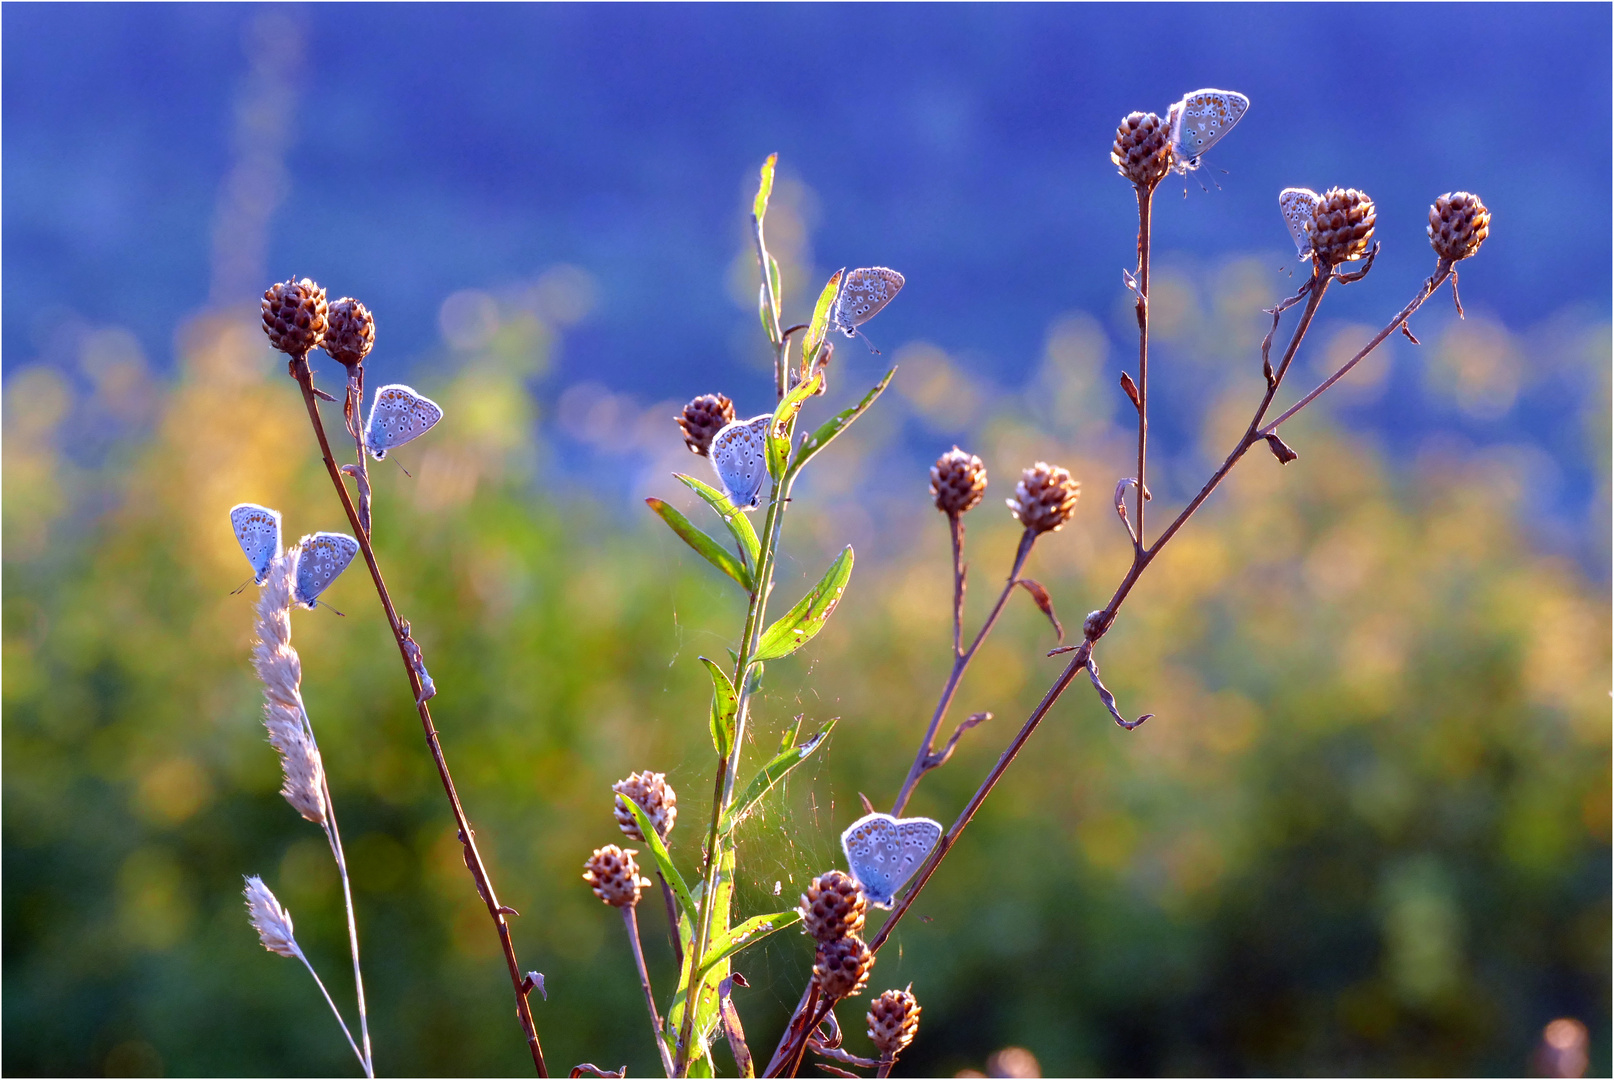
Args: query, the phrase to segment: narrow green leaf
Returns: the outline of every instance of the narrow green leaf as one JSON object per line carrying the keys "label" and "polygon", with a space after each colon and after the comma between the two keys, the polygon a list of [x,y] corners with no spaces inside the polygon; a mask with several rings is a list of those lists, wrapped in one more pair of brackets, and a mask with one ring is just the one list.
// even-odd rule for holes
{"label": "narrow green leaf", "polygon": [[878,385],[872,388],[858,404],[841,412],[823,424],[804,440],[791,466],[791,472],[799,472],[808,460],[825,447],[863,413],[867,410],[890,383],[896,370],[893,366]]}
{"label": "narrow green leaf", "polygon": [[766,449],[769,472],[773,479],[779,480],[783,475],[790,451],[791,425],[808,397],[812,396],[823,381],[823,371],[815,371],[811,377],[789,392],[778,404],[768,431]]}
{"label": "narrow green leaf", "polygon": [[775,305],[781,310],[783,309],[782,281],[778,262],[770,253],[768,257],[770,279],[772,286]]}
{"label": "narrow green leaf", "polygon": [[650,497],[645,500],[648,506],[664,520],[680,538],[717,568],[729,576],[749,593],[754,587],[750,573],[744,565],[712,538],[691,523],[680,511],[658,498]]}
{"label": "narrow green leaf", "polygon": [[774,153],[767,158],[761,167],[759,188],[754,200],[753,209],[753,215],[759,223],[764,219],[771,194],[778,154]]}
{"label": "narrow green leaf", "polygon": [[853,568],[853,550],[849,545],[840,554],[817,584],[793,607],[762,634],[754,660],[767,661],[788,656],[812,639],[820,632],[841,598]]}
{"label": "narrow green leaf", "polygon": [[820,294],[802,346],[802,352],[804,368],[810,368],[826,335],[830,310],[839,292],[841,283],[845,272],[844,268],[831,277]]}
{"label": "narrow green leaf", "polygon": [[754,573],[760,558],[760,545],[759,540],[747,515],[737,510],[723,493],[693,477],[674,473],[677,479],[695,493],[715,511],[736,540],[748,568]]}
{"label": "narrow green leaf", "polygon": [[781,752],[761,768],[741,796],[724,816],[720,824],[719,836],[727,836],[756,808],[769,791],[781,781],[789,771],[816,751],[835,725],[836,720],[831,720],[808,741],[799,745],[786,745]]}
{"label": "narrow green leaf", "polygon": [[713,942],[702,965],[701,972],[707,972],[716,964],[773,933],[800,920],[802,912],[798,909],[794,908],[766,915],[756,916],[746,920]]}
{"label": "narrow green leaf", "polygon": [[772,341],[774,333],[774,326],[771,311],[768,301],[766,285],[759,285],[759,316],[766,336]]}
{"label": "narrow green leaf", "polygon": [[647,814],[631,799],[625,796],[619,796],[634,816],[653,859],[662,875],[672,888],[676,899],[684,912],[692,913],[696,910],[685,882],[673,863],[669,853]]}
{"label": "narrow green leaf", "polygon": [[704,657],[699,657],[711,676],[714,688],[714,694],[711,710],[710,723],[715,748],[720,756],[726,758],[733,748],[737,718],[737,695],[728,675],[713,661]]}

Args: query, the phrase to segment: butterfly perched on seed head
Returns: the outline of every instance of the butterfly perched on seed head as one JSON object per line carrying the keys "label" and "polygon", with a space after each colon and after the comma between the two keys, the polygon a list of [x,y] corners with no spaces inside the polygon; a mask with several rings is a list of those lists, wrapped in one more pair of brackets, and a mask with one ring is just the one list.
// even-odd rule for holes
{"label": "butterfly perched on seed head", "polygon": [[261,585],[265,582],[270,563],[281,554],[281,516],[278,511],[257,504],[243,503],[230,508],[230,518],[233,531],[254,572],[254,583]]}
{"label": "butterfly perched on seed head", "polygon": [[1246,112],[1250,103],[1247,97],[1236,92],[1208,88],[1191,92],[1172,105],[1168,113],[1174,170],[1183,174],[1200,166],[1200,157],[1224,137]]}
{"label": "butterfly perched on seed head", "polygon": [[1296,244],[1298,253],[1301,259],[1309,258],[1311,251],[1310,229],[1320,197],[1314,191],[1304,188],[1286,188],[1279,195],[1280,210]]}

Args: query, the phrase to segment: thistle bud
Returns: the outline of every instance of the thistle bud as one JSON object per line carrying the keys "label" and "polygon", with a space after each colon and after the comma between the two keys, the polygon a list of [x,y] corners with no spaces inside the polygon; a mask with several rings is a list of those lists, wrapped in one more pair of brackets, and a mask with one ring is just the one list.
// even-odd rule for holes
{"label": "thistle bud", "polygon": [[865,924],[867,902],[862,888],[852,876],[839,870],[832,870],[815,878],[800,899],[804,926],[807,932],[821,944],[861,933]]}
{"label": "thistle bud", "polygon": [[375,331],[374,318],[366,307],[356,299],[344,297],[330,305],[327,314],[327,326],[321,346],[330,357],[348,368],[350,372],[361,364],[373,347]]}
{"label": "thistle bud", "polygon": [[1025,528],[1039,534],[1058,530],[1071,518],[1082,487],[1065,469],[1040,461],[1023,471],[1022,477],[1017,486],[1015,496],[1005,500],[1011,511]]}
{"label": "thistle bud", "polygon": [[734,405],[726,396],[719,394],[705,394],[691,400],[676,419],[683,432],[686,444],[694,454],[707,456],[713,437],[727,424],[735,419]]}
{"label": "thistle bud", "polygon": [[271,286],[262,297],[261,307],[263,327],[274,349],[295,357],[304,356],[314,348],[320,345],[327,328],[327,306],[326,291],[307,278],[299,280],[291,279]]}
{"label": "thistle bud", "polygon": [[677,814],[677,798],[675,790],[666,782],[665,774],[652,772],[633,773],[612,786],[616,794],[614,814],[620,829],[629,839],[641,842],[645,839],[635,818],[625,800],[630,800],[641,808],[649,818],[657,834],[664,842],[674,826]]}
{"label": "thistle bud", "polygon": [[814,978],[824,996],[832,1001],[858,995],[866,985],[876,957],[862,940],[854,934],[819,944],[814,963]]}
{"label": "thistle bud", "polygon": [[633,849],[621,849],[613,845],[608,845],[594,851],[586,863],[583,879],[590,884],[596,895],[607,904],[618,908],[637,905],[641,888],[650,884],[649,880],[640,877],[637,865],[633,857],[637,852]]}
{"label": "thistle bud", "polygon": [[1490,213],[1478,196],[1465,192],[1456,192],[1440,196],[1430,208],[1428,234],[1432,247],[1441,258],[1454,262],[1474,255],[1488,235]]}
{"label": "thistle bud", "polygon": [[966,513],[981,501],[987,485],[987,474],[981,458],[959,449],[956,445],[953,449],[940,456],[930,470],[930,493],[938,510],[951,515]]}
{"label": "thistle bud", "polygon": [[1361,191],[1336,187],[1330,189],[1320,197],[1315,212],[1310,235],[1314,258],[1322,263],[1333,265],[1362,258],[1367,252],[1373,235],[1376,218],[1376,208],[1371,198]]}
{"label": "thistle bud", "polygon": [[1111,157],[1120,174],[1141,189],[1151,189],[1170,169],[1170,150],[1169,125],[1155,113],[1133,112],[1123,119],[1118,128]]}
{"label": "thistle bud", "polygon": [[866,1017],[869,1037],[883,1056],[893,1058],[910,1045],[916,1035],[922,1010],[913,994],[910,986],[907,990],[886,990],[874,1000]]}

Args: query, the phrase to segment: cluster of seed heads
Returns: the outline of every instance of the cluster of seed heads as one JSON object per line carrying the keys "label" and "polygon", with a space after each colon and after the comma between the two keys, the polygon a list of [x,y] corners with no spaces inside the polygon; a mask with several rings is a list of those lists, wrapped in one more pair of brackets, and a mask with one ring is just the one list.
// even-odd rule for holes
{"label": "cluster of seed heads", "polygon": [[836,1000],[859,993],[865,986],[875,958],[860,936],[865,924],[867,901],[862,887],[851,875],[839,870],[830,870],[814,879],[800,899],[804,928],[817,942],[814,977],[825,997]]}
{"label": "cluster of seed heads", "polygon": [[1040,461],[1023,471],[1014,496],[1006,500],[1011,511],[1026,529],[1038,534],[1060,530],[1072,516],[1082,488],[1066,469]]}
{"label": "cluster of seed heads", "polygon": [[675,419],[683,433],[687,446],[694,454],[707,457],[712,440],[722,428],[735,419],[735,411],[730,399],[720,394],[705,394],[692,399]]}
{"label": "cluster of seed heads", "polygon": [[666,782],[665,774],[652,772],[635,773],[613,785],[615,794],[614,815],[620,829],[629,840],[643,842],[645,838],[628,804],[629,799],[645,812],[659,838],[665,842],[675,824],[677,815],[677,798],[675,790]]}
{"label": "cluster of seed heads", "polygon": [[650,884],[649,880],[641,877],[634,857],[636,850],[619,848],[614,845],[608,845],[594,851],[585,864],[583,879],[590,884],[595,894],[606,904],[619,908],[637,905],[642,887]]}
{"label": "cluster of seed heads", "polygon": [[1359,190],[1335,187],[1322,194],[1315,209],[1310,235],[1314,258],[1321,264],[1334,265],[1359,259],[1367,254],[1375,227],[1376,209],[1372,199]]}
{"label": "cluster of seed heads", "polygon": [[1432,247],[1440,258],[1453,262],[1472,256],[1487,237],[1490,223],[1490,213],[1478,196],[1465,192],[1442,194],[1431,207],[1429,214],[1428,234]]}
{"label": "cluster of seed heads", "polygon": [[1142,190],[1152,189],[1171,169],[1171,145],[1169,124],[1155,113],[1133,112],[1123,119],[1118,128],[1111,156],[1120,174]]}

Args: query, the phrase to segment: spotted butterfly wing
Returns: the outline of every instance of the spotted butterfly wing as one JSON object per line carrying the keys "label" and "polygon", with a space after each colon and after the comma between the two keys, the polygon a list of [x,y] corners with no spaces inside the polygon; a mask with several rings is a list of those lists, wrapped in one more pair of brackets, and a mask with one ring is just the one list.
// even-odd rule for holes
{"label": "spotted butterfly wing", "polygon": [[230,508],[230,518],[233,531],[254,572],[254,582],[260,586],[265,582],[270,564],[281,552],[281,516],[278,511],[257,504],[243,503]]}
{"label": "spotted butterfly wing", "polygon": [[1309,257],[1311,250],[1310,226],[1313,221],[1319,197],[1316,192],[1303,188],[1286,188],[1280,193],[1279,200],[1281,212],[1295,242],[1299,256],[1303,259]]}
{"label": "spotted butterfly wing", "polygon": [[723,427],[713,438],[708,455],[726,495],[737,509],[750,510],[757,506],[763,481],[767,477],[766,454],[766,438],[773,414],[763,414],[744,421],[734,421]]}
{"label": "spotted butterfly wing", "polygon": [[1249,98],[1236,92],[1207,88],[1189,93],[1171,107],[1168,113],[1173,154],[1173,168],[1181,174],[1200,166],[1199,158],[1226,135],[1240,120],[1249,107]]}
{"label": "spotted butterfly wing", "polygon": [[895,895],[920,867],[943,835],[942,825],[935,820],[921,817],[900,819],[881,813],[871,813],[857,820],[842,833],[841,842],[850,870],[863,887],[868,901],[878,907],[889,909],[893,904]]}
{"label": "spotted butterfly wing", "polygon": [[365,430],[365,445],[376,460],[383,460],[388,451],[416,439],[432,428],[442,419],[443,411],[435,402],[403,384],[388,384],[377,389]]}
{"label": "spotted butterfly wing", "polygon": [[359,549],[357,541],[347,534],[323,532],[301,538],[296,566],[293,601],[311,610],[316,606],[319,597],[353,560]]}
{"label": "spotted butterfly wing", "polygon": [[855,269],[845,275],[830,314],[830,328],[840,330],[846,337],[855,337],[859,326],[871,319],[890,303],[905,284],[904,275],[885,267],[867,267]]}

